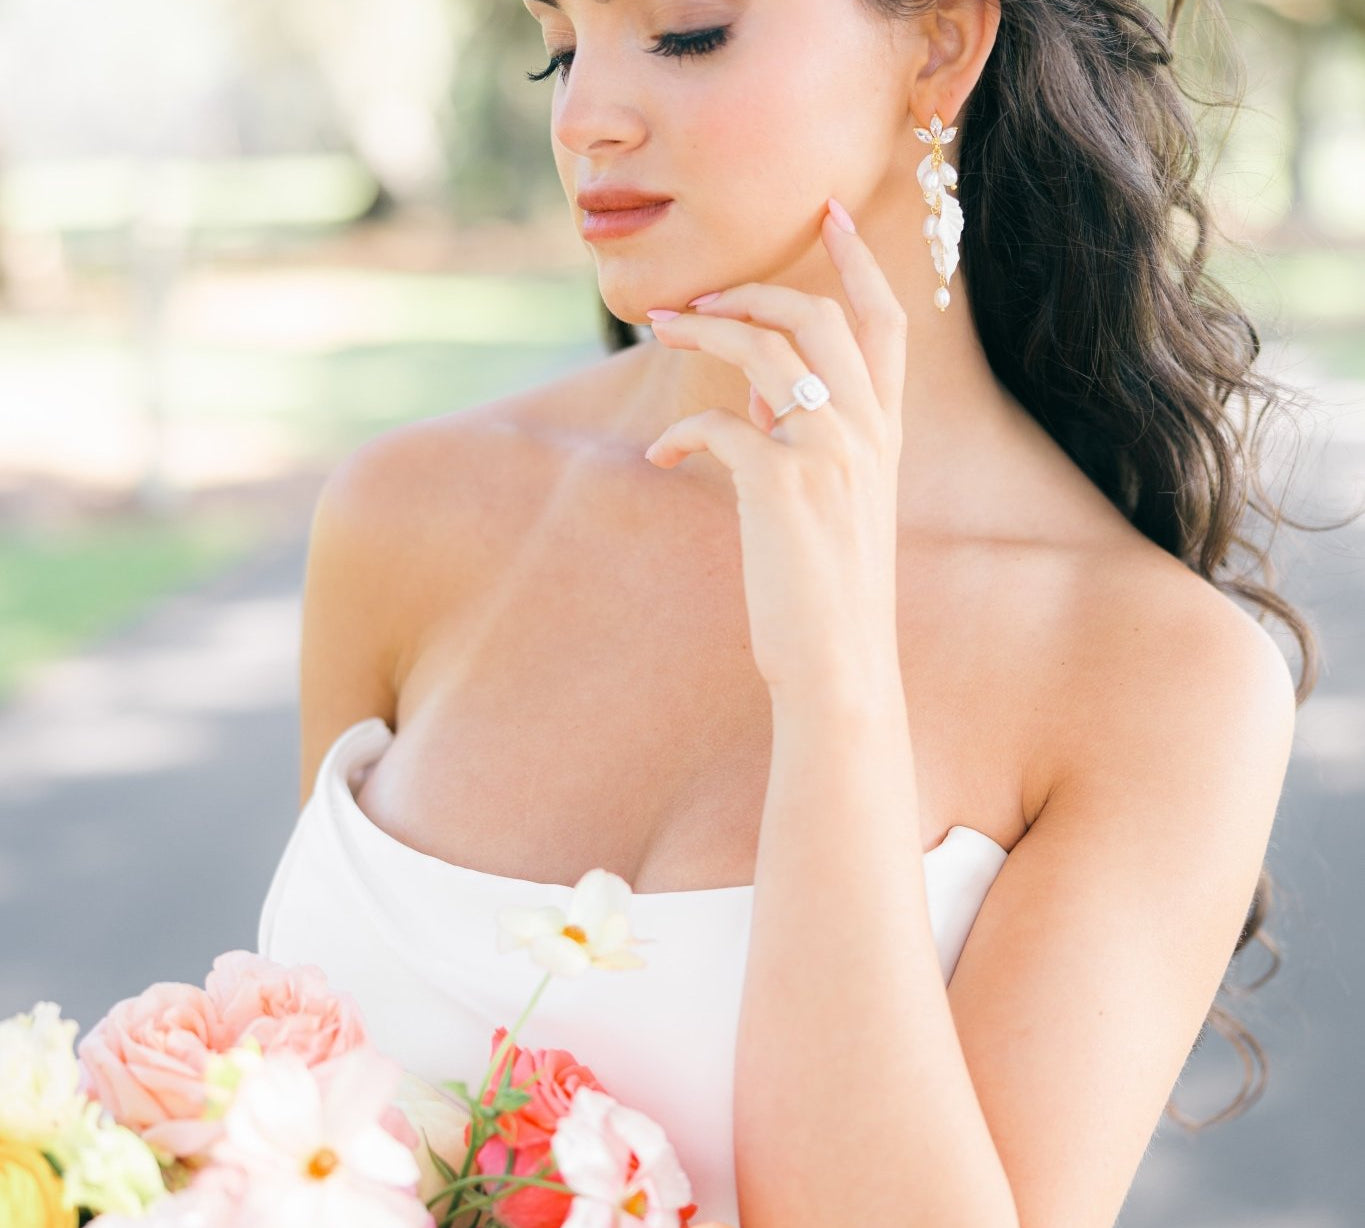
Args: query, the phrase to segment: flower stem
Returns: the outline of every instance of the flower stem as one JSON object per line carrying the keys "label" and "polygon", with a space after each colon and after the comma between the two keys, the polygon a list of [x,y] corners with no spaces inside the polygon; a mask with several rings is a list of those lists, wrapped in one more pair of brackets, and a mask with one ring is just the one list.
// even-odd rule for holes
{"label": "flower stem", "polygon": [[[443,1224],[450,1225],[463,1203],[464,1188],[484,1178],[479,1173],[470,1178],[469,1171],[475,1156],[485,1140],[482,1129],[483,1119],[476,1114],[471,1119],[471,1140],[466,1152],[457,1181],[428,1202],[429,1207],[444,1197],[453,1195],[453,1200],[446,1212]],[[525,1009],[494,1052],[475,1100],[475,1105],[481,1105],[493,1075],[554,975],[548,971],[535,990]]]}
{"label": "flower stem", "polygon": [[[537,1186],[555,1190],[560,1193],[573,1194],[573,1189],[563,1182],[528,1175],[527,1176],[479,1173],[463,1178],[443,1188],[432,1198],[428,1200],[428,1206],[459,1190],[468,1188],[485,1181],[510,1184],[516,1186]],[[476,1196],[469,1199],[466,1206],[470,1207],[483,1203],[490,1204],[504,1195],[502,1190],[482,1197]]]}
{"label": "flower stem", "polygon": [[478,1100],[481,1104],[486,1092],[494,1070],[497,1068],[503,1056],[514,1042],[519,1031],[552,978],[552,973],[547,972],[534,992],[528,1004],[517,1021],[504,1037],[490,1062],[478,1095]]}

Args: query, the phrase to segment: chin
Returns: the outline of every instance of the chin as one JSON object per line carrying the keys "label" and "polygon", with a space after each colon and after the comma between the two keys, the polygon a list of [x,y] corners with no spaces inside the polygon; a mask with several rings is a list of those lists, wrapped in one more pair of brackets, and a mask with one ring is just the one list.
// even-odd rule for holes
{"label": "chin", "polygon": [[692,283],[682,286],[667,276],[650,277],[633,275],[628,279],[603,276],[599,270],[598,289],[603,301],[613,314],[626,322],[646,327],[652,323],[645,313],[651,309],[665,307],[680,311],[687,310],[686,305],[690,300],[706,292],[710,287],[692,288]]}

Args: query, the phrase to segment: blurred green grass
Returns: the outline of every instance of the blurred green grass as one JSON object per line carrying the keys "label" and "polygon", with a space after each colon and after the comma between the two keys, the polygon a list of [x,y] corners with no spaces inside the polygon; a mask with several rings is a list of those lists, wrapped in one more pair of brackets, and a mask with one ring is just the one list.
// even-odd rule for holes
{"label": "blurred green grass", "polygon": [[[295,279],[326,307],[342,303],[343,344],[254,344],[193,336],[167,343],[162,366],[165,413],[183,430],[226,420],[265,432],[302,466],[324,469],[365,440],[399,423],[459,410],[548,378],[599,353],[592,283],[575,276],[418,275],[332,268]],[[211,577],[264,542],[265,527],[241,510],[228,515],[195,514],[173,518],[131,512],[57,530],[0,521],[0,704],[37,668],[108,634],[170,593]],[[128,339],[116,322],[77,318],[0,317],[0,361],[27,381],[42,380],[45,371],[91,367],[114,378],[134,374]],[[16,427],[32,409],[18,396],[0,400],[0,440],[7,415]],[[277,317],[272,274],[262,280],[260,309]],[[70,405],[72,431],[90,407]],[[227,314],[252,309],[237,302]]]}
{"label": "blurred green grass", "polygon": [[0,534],[0,703],[11,697],[40,662],[55,659],[132,620],[157,599],[214,574],[261,543],[264,525],[261,519],[236,511],[165,519],[136,515],[105,516],[99,520],[36,532],[10,527]]}
{"label": "blurred green grass", "polygon": [[1365,259],[1365,248],[1321,247],[1259,252],[1226,246],[1214,249],[1209,261],[1209,271],[1238,299],[1264,336],[1291,339],[1309,356],[1321,375],[1335,379],[1365,379]]}

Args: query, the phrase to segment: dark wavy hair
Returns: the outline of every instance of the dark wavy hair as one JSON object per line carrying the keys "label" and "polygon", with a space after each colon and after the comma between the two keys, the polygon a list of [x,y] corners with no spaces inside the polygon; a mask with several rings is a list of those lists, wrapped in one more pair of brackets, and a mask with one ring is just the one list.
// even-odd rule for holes
{"label": "dark wavy hair", "polygon": [[[1310,622],[1277,592],[1270,545],[1281,522],[1299,529],[1336,528],[1347,521],[1314,526],[1291,519],[1268,497],[1260,479],[1262,431],[1299,404],[1299,393],[1252,368],[1262,343],[1248,315],[1206,270],[1212,219],[1198,184],[1199,136],[1187,100],[1197,101],[1173,68],[1173,40],[1182,0],[1174,0],[1164,23],[1139,0],[1006,0],[991,54],[959,120],[959,194],[964,214],[961,265],[975,326],[995,375],[1138,529],[1221,590],[1254,603],[1258,622],[1270,613],[1292,632],[1302,659],[1295,697],[1300,707],[1318,681],[1321,654]],[[1262,1095],[1268,1066],[1257,1039],[1227,1009],[1214,1004],[1190,1053],[1215,1029],[1238,1051],[1246,1073],[1231,1104],[1203,1122],[1191,1121],[1168,1102],[1165,1113],[1192,1133],[1239,1115]],[[1228,970],[1253,939],[1270,952],[1270,967],[1250,985],[1220,984],[1220,991],[1244,995],[1267,981],[1281,965],[1280,949],[1263,928],[1275,887],[1264,865]],[[898,21],[933,8],[934,0],[859,0],[875,17]],[[612,352],[639,342],[637,331],[602,305],[605,342]],[[1259,547],[1244,529],[1251,512],[1270,522],[1270,537]],[[1217,99],[1213,105],[1239,106],[1238,97]]]}

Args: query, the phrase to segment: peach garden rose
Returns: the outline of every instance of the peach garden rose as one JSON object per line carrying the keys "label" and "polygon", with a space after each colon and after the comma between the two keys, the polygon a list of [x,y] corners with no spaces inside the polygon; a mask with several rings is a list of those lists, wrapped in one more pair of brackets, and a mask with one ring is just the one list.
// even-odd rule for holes
{"label": "peach garden rose", "polygon": [[369,1043],[359,1007],[349,995],[330,988],[324,970],[314,965],[285,966],[257,954],[238,949],[218,956],[205,982],[205,992],[219,1012],[234,1046],[252,1036],[266,1054],[289,1052],[300,1058],[312,1068]]}
{"label": "peach garden rose", "polygon": [[183,983],[159,982],[136,997],[118,1002],[76,1046],[88,1094],[107,1108],[117,1122],[137,1132],[149,1145],[172,1156],[185,1157],[204,1151],[221,1130],[217,1123],[200,1120],[206,1104],[205,1071],[211,1056],[231,1047],[233,1038],[215,1003],[202,989]]}
{"label": "peach garden rose", "polygon": [[[175,982],[158,982],[139,995],[117,1003],[77,1046],[86,1090],[109,1110],[117,1122],[136,1131],[147,1143],[167,1155],[183,1159],[203,1156],[223,1131],[219,1120],[204,1118],[207,1101],[206,1075],[212,1059],[252,1041],[266,1054],[291,1053],[312,1069],[370,1043],[358,1008],[349,996],[329,989],[322,969],[309,965],[287,967],[248,951],[236,950],[218,956],[203,988]],[[396,1110],[385,1119],[391,1133],[405,1141],[416,1137]]]}

